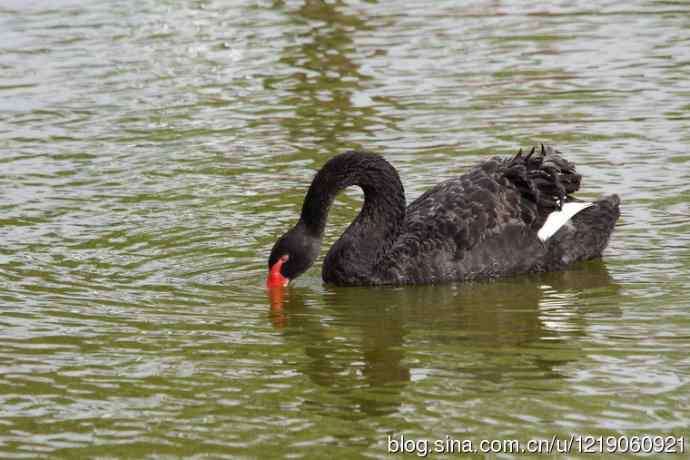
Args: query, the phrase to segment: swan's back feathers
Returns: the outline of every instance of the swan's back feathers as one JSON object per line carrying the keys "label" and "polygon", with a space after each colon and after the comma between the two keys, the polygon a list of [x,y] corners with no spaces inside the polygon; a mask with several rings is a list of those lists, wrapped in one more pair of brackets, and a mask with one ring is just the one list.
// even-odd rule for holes
{"label": "swan's back feathers", "polygon": [[535,155],[536,146],[525,156],[521,149],[514,158],[506,162],[503,172],[504,177],[514,185],[525,198],[532,201],[545,210],[560,209],[561,204],[565,202],[565,197],[576,192],[580,188],[581,176],[575,172],[575,165],[560,156],[558,152],[551,147],[541,145],[539,154]]}
{"label": "swan's back feathers", "polygon": [[380,282],[387,283],[426,283],[453,280],[479,279],[549,269],[544,263],[547,246],[536,236],[549,214],[561,208],[571,194],[579,190],[581,177],[575,170],[575,166],[563,158],[553,148],[542,146],[525,154],[520,151],[514,158],[504,159],[496,157],[484,162],[464,175],[442,182],[422,195],[407,208],[404,228],[394,246],[380,262],[377,272],[386,275]]}

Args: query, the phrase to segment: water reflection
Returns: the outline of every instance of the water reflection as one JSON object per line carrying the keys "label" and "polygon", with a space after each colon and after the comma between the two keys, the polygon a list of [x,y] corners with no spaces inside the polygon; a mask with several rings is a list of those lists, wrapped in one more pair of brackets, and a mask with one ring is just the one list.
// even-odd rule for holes
{"label": "water reflection", "polygon": [[296,33],[293,42],[282,50],[281,63],[289,66],[288,74],[265,76],[264,86],[270,88],[287,88],[287,94],[282,101],[283,105],[294,108],[295,116],[281,117],[279,121],[286,129],[290,140],[303,149],[305,144],[335,150],[345,147],[361,147],[348,139],[350,132],[365,132],[373,126],[378,115],[366,96],[361,92],[369,78],[360,72],[360,66],[351,58],[357,54],[353,37],[355,32],[369,29],[364,14],[353,15],[343,12],[340,3],[333,4],[315,0],[307,0],[298,8],[286,10],[286,14],[300,32]]}
{"label": "water reflection", "polygon": [[[333,413],[335,409],[344,419],[392,413],[400,408],[403,388],[413,379],[424,378],[427,368],[456,373],[459,384],[467,380],[495,383],[514,378],[514,372],[531,373],[534,379],[563,379],[562,366],[577,359],[578,338],[587,334],[586,314],[594,307],[598,313],[619,316],[620,312],[611,299],[617,296],[620,288],[610,277],[603,261],[597,260],[580,265],[571,271],[510,279],[489,283],[391,288],[330,288],[318,293],[304,287],[270,292],[270,320],[290,344],[302,348],[307,358],[300,370],[319,386],[326,387],[338,401],[320,409]],[[599,295],[606,300],[607,308],[592,304]],[[558,341],[558,354],[549,354],[548,345]],[[432,364],[437,354],[444,354],[443,358]],[[564,353],[563,348],[570,348],[573,353]],[[493,360],[498,350],[501,360]]]}

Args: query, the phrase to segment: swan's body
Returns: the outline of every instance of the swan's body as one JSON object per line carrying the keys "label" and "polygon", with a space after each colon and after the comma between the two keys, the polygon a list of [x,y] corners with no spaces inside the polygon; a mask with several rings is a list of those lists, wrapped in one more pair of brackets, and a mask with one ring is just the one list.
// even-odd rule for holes
{"label": "swan's body", "polygon": [[577,261],[601,256],[619,215],[619,200],[616,194],[591,204],[573,200],[570,195],[579,189],[580,179],[573,166],[552,149],[542,147],[540,154],[503,159],[496,157],[482,163],[465,174],[445,181],[432,188],[406,207],[403,188],[396,170],[380,156],[356,152],[348,152],[334,157],[317,173],[306,195],[299,222],[276,243],[269,259],[270,274],[285,283],[306,271],[318,254],[329,208],[338,192],[352,184],[363,188],[365,200],[359,215],[330,249],[324,261],[322,273],[325,282],[340,285],[380,285],[419,284],[486,279],[524,273],[560,270]]}

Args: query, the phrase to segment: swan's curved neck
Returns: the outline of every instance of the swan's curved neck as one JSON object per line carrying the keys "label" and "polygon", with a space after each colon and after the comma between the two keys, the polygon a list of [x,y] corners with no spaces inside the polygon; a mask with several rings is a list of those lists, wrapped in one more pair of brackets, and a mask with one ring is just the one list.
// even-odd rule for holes
{"label": "swan's curved neck", "polygon": [[353,277],[371,279],[371,271],[376,261],[390,248],[400,233],[404,221],[406,205],[403,186],[395,169],[384,159],[377,155],[355,152],[347,152],[331,159],[316,175],[306,195],[300,219],[309,234],[320,239],[324,231],[330,206],[338,193],[346,187],[354,185],[361,187],[364,193],[364,204],[358,216],[329,251],[324,263],[323,275],[326,282],[345,283]]}

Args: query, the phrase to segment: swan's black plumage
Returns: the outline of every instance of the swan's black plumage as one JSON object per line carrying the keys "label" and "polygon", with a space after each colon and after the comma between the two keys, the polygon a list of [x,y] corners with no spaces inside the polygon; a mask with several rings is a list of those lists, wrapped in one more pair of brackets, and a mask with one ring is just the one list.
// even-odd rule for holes
{"label": "swan's black plumage", "polygon": [[617,195],[604,198],[577,214],[544,243],[536,235],[550,213],[559,209],[562,203],[572,200],[571,195],[579,189],[581,177],[575,171],[575,167],[551,148],[542,146],[539,150],[506,159],[496,157],[482,163],[465,174],[445,181],[432,188],[406,207],[403,187],[396,171],[386,160],[377,155],[352,151],[335,156],[317,173],[306,195],[299,222],[275,244],[269,260],[269,268],[284,254],[291,257],[282,268],[282,275],[292,279],[304,272],[313,262],[318,254],[329,209],[336,195],[347,186],[356,185],[364,189],[364,204],[358,216],[330,249],[324,261],[322,274],[325,282],[342,285],[421,284],[449,281],[477,280],[533,272],[560,270],[577,261],[601,256],[619,215]]}

